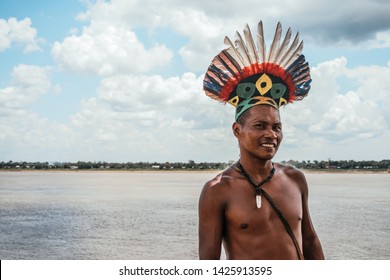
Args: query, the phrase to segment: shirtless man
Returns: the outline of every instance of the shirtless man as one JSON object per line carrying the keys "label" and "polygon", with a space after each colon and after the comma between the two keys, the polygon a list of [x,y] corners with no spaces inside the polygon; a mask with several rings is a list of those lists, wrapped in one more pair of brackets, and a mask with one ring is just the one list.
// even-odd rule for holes
{"label": "shirtless man", "polygon": [[[199,259],[220,259],[222,241],[223,242],[227,259],[298,259],[298,254],[293,242],[284,225],[270,204],[265,198],[261,196],[262,204],[258,209],[256,205],[256,194],[255,189],[242,174],[236,164],[212,180],[206,183],[201,194],[199,204]],[[240,165],[255,182],[260,182],[269,176],[272,169],[272,159],[276,153],[283,138],[282,127],[278,110],[271,106],[263,105],[250,108],[233,125],[233,133],[238,139],[240,151]],[[289,223],[303,253],[305,259],[324,259],[321,245],[312,224],[308,207],[308,187],[303,173],[294,168],[275,163],[275,172],[271,180],[263,185],[263,189],[272,197]]]}
{"label": "shirtless man", "polygon": [[212,61],[205,75],[203,83],[206,95],[221,102],[228,103],[236,107],[235,121],[232,127],[233,133],[238,140],[240,152],[240,158],[237,163],[212,180],[205,184],[199,199],[199,259],[220,259],[222,243],[228,259],[324,259],[322,248],[312,224],[308,207],[308,188],[304,174],[297,169],[272,162],[283,138],[279,108],[294,101],[303,99],[309,93],[311,80],[309,66],[301,52],[303,47],[302,42],[298,44],[298,33],[290,46],[291,30],[288,30],[283,41],[281,37],[282,30],[279,22],[276,28],[275,35],[269,51],[266,51],[262,22],[260,21],[257,29],[256,44],[247,25],[243,35],[237,34],[234,44],[226,36],[225,41],[229,47],[218,54]]}

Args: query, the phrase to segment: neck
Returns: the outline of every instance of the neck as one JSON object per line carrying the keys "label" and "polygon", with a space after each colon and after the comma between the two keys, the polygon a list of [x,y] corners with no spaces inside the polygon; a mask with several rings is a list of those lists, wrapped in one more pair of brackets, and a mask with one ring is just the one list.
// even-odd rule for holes
{"label": "neck", "polygon": [[259,181],[260,181],[267,177],[270,173],[273,167],[272,165],[272,161],[271,159],[267,160],[259,159],[251,159],[244,157],[240,157],[239,161],[245,170],[254,180]]}

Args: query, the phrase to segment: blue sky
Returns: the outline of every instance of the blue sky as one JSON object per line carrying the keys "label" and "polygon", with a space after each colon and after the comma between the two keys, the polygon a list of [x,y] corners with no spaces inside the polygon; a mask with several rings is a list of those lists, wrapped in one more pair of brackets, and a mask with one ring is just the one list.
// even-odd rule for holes
{"label": "blue sky", "polygon": [[285,32],[289,26],[294,33],[298,31],[305,44],[303,52],[310,63],[313,81],[310,95],[301,102],[289,105],[281,110],[285,138],[275,160],[317,160],[330,159],[378,160],[390,158],[389,148],[390,100],[390,3],[384,0],[368,1],[363,0],[329,1],[324,2],[306,0],[269,2],[260,0],[226,1],[186,1],[173,0],[129,1],[5,1],[0,2],[0,161],[141,161],[222,161],[235,160],[239,157],[236,139],[231,132],[231,125],[234,119],[234,107],[221,105],[205,96],[202,90],[203,75],[213,57],[224,47],[223,40],[225,35],[233,38],[236,30],[241,31],[247,22],[254,31],[259,20],[263,21],[266,38],[271,38],[277,22],[281,21]]}

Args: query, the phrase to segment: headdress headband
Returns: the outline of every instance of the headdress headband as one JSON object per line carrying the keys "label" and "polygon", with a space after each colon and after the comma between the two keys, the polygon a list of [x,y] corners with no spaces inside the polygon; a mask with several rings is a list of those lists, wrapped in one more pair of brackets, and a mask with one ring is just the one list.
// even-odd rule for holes
{"label": "headdress headband", "polygon": [[298,32],[290,46],[291,32],[290,27],[281,42],[282,28],[280,22],[277,25],[274,37],[267,54],[263,31],[263,26],[261,20],[258,25],[257,38],[257,48],[252,36],[248,25],[245,26],[243,33],[245,40],[237,31],[234,45],[227,36],[224,41],[229,47],[221,51],[212,61],[205,75],[203,83],[206,95],[212,98],[225,103],[227,102],[236,107],[236,120],[248,109],[254,106],[263,104],[272,106],[278,109],[283,105],[303,98],[309,93],[311,80],[309,66],[301,52],[303,48],[303,41],[299,43],[299,36]]}

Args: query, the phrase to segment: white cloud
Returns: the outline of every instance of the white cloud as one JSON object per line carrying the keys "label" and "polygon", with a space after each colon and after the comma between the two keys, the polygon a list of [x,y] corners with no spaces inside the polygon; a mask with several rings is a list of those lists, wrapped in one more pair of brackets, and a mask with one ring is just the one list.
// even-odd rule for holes
{"label": "white cloud", "polygon": [[[371,66],[366,67],[348,68],[346,58],[340,58],[322,63],[312,69],[313,86],[308,97],[301,101],[287,106],[281,111],[285,129],[285,144],[293,149],[299,147],[301,151],[310,150],[306,155],[308,159],[310,152],[317,155],[326,152],[334,157],[339,156],[341,146],[348,144],[345,151],[359,148],[364,143],[374,142],[376,138],[384,139],[390,124],[390,116],[387,109],[390,104],[386,98],[390,83],[385,77],[390,74],[390,67]],[[356,89],[343,91],[342,82],[347,78],[357,83]],[[298,158],[303,155],[295,155]]]}
{"label": "white cloud", "polygon": [[375,38],[363,42],[359,44],[361,46],[360,47],[368,49],[375,49],[390,48],[390,30],[388,31],[384,31],[378,32],[375,34]]}
{"label": "white cloud", "polygon": [[[231,130],[234,114],[234,106],[219,104],[205,96],[201,88],[203,79],[190,73],[186,73],[179,77],[172,77],[165,79],[158,75],[150,76],[118,75],[102,79],[95,97],[83,100],[80,111],[72,116],[70,122],[66,125],[39,118],[36,114],[25,110],[0,123],[1,129],[0,139],[15,151],[28,149],[31,156],[39,150],[44,142],[51,160],[87,160],[128,161],[185,161],[191,159],[198,161],[209,160],[230,160],[238,157],[238,147]],[[387,75],[388,67],[349,68],[345,57],[322,63],[312,69],[313,88],[308,97],[302,101],[291,104],[281,110],[284,127],[284,141],[278,156],[282,159],[306,159],[337,158],[341,148],[353,158],[354,148],[367,141],[371,142],[386,136],[389,119],[386,119],[385,108],[378,105],[386,93],[387,85],[379,82]],[[30,86],[37,89],[38,95],[50,87],[45,77],[38,74],[35,78],[24,80],[23,70],[19,70],[14,76],[13,82],[17,81],[26,88],[34,81],[41,81],[41,86]],[[357,81],[357,89],[343,92],[340,84],[344,76]],[[375,99],[365,94],[367,88],[376,91]],[[9,123],[20,123],[16,130]]]}
{"label": "white cloud", "polygon": [[18,114],[14,113],[5,117],[0,118],[0,139],[1,143],[0,148],[1,160],[28,161],[55,161],[59,159],[68,160],[77,158],[77,152],[73,153],[74,144],[81,140],[77,136],[74,131],[70,129],[66,125],[43,118],[31,111],[27,110],[18,110]]}
{"label": "white cloud", "polygon": [[324,136],[325,138],[334,137],[338,140],[342,140],[345,138],[355,137],[362,138],[371,138],[383,133],[382,129],[386,127],[386,124],[384,119],[375,103],[361,98],[354,92],[349,92],[344,95],[338,95],[333,102],[332,106],[328,110],[319,120],[317,124],[312,124],[309,128],[310,131]]}
{"label": "white cloud", "polygon": [[[270,1],[247,0],[243,2],[231,0],[224,1],[224,4],[202,0],[189,2],[176,0],[152,1],[130,1],[114,0],[110,1],[99,1],[89,5],[87,11],[78,15],[78,19],[92,24],[84,29],[82,35],[69,37],[62,42],[56,44],[52,52],[59,62],[70,69],[88,71],[102,75],[113,74],[143,73],[159,65],[166,65],[173,56],[160,44],[147,50],[134,35],[138,28],[150,29],[151,35],[156,28],[167,28],[189,39],[180,49],[179,53],[189,71],[202,71],[208,66],[211,59],[222,47],[224,35],[232,36],[236,30],[241,31],[247,23],[255,30],[260,19],[264,21],[265,32],[268,38],[272,35],[277,21],[281,20],[285,28],[291,26],[294,32],[299,31],[305,35],[305,40],[329,45],[348,46],[361,46],[365,48],[384,47],[388,45],[388,32],[390,28],[390,5],[386,3],[379,4],[375,1],[362,1],[358,4],[352,0],[341,2],[335,0],[323,2],[305,0],[295,1]],[[149,59],[156,56],[161,51],[162,63],[154,63]],[[264,7],[260,14],[252,13],[259,7]],[[127,42],[133,42],[134,47],[125,43],[128,36]],[[364,16],[360,14],[363,6],[365,10]]]}
{"label": "white cloud", "polygon": [[[185,2],[176,0],[160,1],[129,1],[113,0],[109,2],[99,1],[89,6],[86,12],[79,14],[78,19],[90,22],[94,25],[98,23],[103,26],[121,26],[130,30],[135,30],[138,28],[146,28],[152,32],[158,27],[162,27],[169,28],[179,35],[187,37],[189,42],[180,47],[180,54],[189,70],[193,71],[204,70],[208,65],[211,59],[211,54],[214,54],[223,44],[223,35],[227,32],[233,33],[236,28],[244,27],[241,15],[235,15],[232,11],[242,10],[244,14],[246,9],[242,4],[232,1],[223,5],[206,1]],[[226,18],[226,14],[223,11],[229,12],[229,19]],[[136,62],[132,62],[135,66],[140,67]],[[255,1],[252,1],[255,6],[259,3]],[[247,16],[245,20],[250,20]]]}
{"label": "white cloud", "polygon": [[30,18],[26,18],[19,21],[15,18],[10,17],[8,20],[0,19],[0,52],[1,52],[11,47],[13,43],[22,46],[23,52],[28,53],[41,50],[38,44],[43,40],[38,38],[37,37],[37,30],[31,27],[32,23]]}
{"label": "white cloud", "polygon": [[[45,94],[52,90],[58,90],[58,85],[53,86],[50,77],[50,68],[22,64],[14,67],[11,76],[11,80],[8,86],[0,89],[0,153],[2,156],[2,160],[33,160],[37,159],[48,160],[53,160],[66,157],[66,151],[72,147],[71,143],[75,143],[74,138],[75,133],[66,126],[66,125],[43,118],[29,108],[32,103],[36,102]],[[46,159],[42,158],[43,154]]]}
{"label": "white cloud", "polygon": [[51,90],[52,86],[49,68],[23,64],[15,67],[12,73],[9,85],[0,89],[0,152],[3,160],[29,160],[42,159],[42,155],[47,158],[42,160],[55,160],[55,158],[64,157],[67,149],[71,148],[70,142],[74,133],[65,125],[41,117],[36,113],[29,109],[29,105],[38,100],[44,94]]}
{"label": "white cloud", "polygon": [[11,75],[12,78],[9,86],[0,89],[0,110],[15,109],[23,109],[27,105],[36,100],[43,94],[49,91],[51,87],[51,81],[49,75],[49,69],[45,67],[41,67],[32,65],[26,65],[22,64],[15,67]]}
{"label": "white cloud", "polygon": [[[205,96],[202,90],[202,78],[190,72],[182,74],[183,65],[176,76],[168,77],[164,69],[172,64],[184,62],[188,71],[204,71],[223,45],[223,35],[233,36],[236,30],[241,31],[247,21],[254,33],[258,19],[263,19],[267,37],[273,33],[277,19],[282,19],[284,28],[293,27],[293,32],[300,31],[309,40],[335,46],[356,44],[359,48],[388,48],[389,16],[383,16],[388,10],[388,2],[368,1],[359,2],[367,12],[357,26],[350,22],[360,17],[354,1],[337,2],[295,1],[240,1],[227,0],[222,4],[217,1],[189,1],[169,0],[159,1],[113,0],[93,2],[78,18],[86,23],[82,29],[70,28],[69,36],[53,44],[51,53],[56,62],[68,71],[93,73],[101,79],[96,91],[83,96],[79,87],[80,110],[71,116],[66,124],[39,117],[39,111],[32,113],[30,105],[49,91],[56,93],[69,89],[61,72],[55,73],[60,80],[64,79],[64,85],[51,85],[49,68],[26,65],[15,66],[9,85],[0,89],[0,154],[8,156],[13,160],[92,160],[125,161],[230,160],[238,157],[237,143],[230,129],[234,118],[234,108],[229,105],[223,106]],[[351,155],[365,143],[371,143],[370,148],[366,147],[364,157],[370,157],[369,151],[379,158],[385,156],[390,118],[389,82],[390,66],[349,67],[347,59],[342,57],[326,61],[312,68],[313,88],[306,99],[281,109],[285,138],[280,153],[281,157],[322,159],[339,154]],[[0,21],[0,52],[17,43],[27,51],[39,48],[35,29],[31,27],[31,19]],[[175,55],[179,55],[184,60],[177,63]],[[167,48],[174,45],[177,54]],[[353,86],[345,86],[344,80],[351,82]],[[169,38],[164,37],[165,30],[169,30]],[[260,15],[252,12],[261,7]],[[181,38],[175,43],[175,33]]]}
{"label": "white cloud", "polygon": [[106,76],[124,73],[143,73],[155,68],[161,67],[170,62],[173,55],[171,51],[164,46],[157,45],[147,50],[138,39],[135,33],[123,26],[119,26],[98,22],[84,28],[81,35],[73,35],[64,39],[62,43],[56,42],[52,49],[52,54],[55,60],[60,63],[63,67],[72,71],[80,72],[84,71],[102,76]]}
{"label": "white cloud", "polygon": [[[83,153],[91,152],[90,157],[96,155],[96,150],[110,152],[111,156],[124,161],[129,160],[174,160],[180,158],[185,161],[199,154],[197,151],[202,143],[209,145],[222,137],[208,131],[212,128],[216,130],[226,121],[228,113],[222,105],[213,102],[203,95],[201,88],[201,79],[190,73],[186,73],[179,77],[172,77],[164,80],[161,76],[129,76],[121,75],[103,79],[99,88],[97,97],[83,101],[81,111],[71,117],[71,126],[84,135]],[[229,118],[233,120],[233,110]]]}

